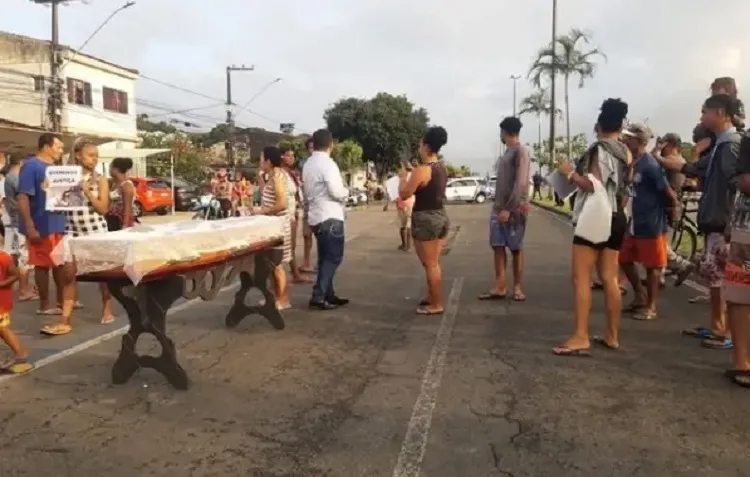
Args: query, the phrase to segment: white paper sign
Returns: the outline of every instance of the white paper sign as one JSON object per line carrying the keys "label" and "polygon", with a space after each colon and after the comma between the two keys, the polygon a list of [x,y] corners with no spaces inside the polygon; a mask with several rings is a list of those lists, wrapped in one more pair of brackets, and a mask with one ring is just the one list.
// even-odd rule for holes
{"label": "white paper sign", "polygon": [[[398,176],[394,176],[390,178],[385,182],[385,187],[387,195],[390,202],[396,201],[399,197],[399,186],[400,180]],[[410,172],[405,179],[408,181],[410,174]]]}
{"label": "white paper sign", "polygon": [[557,194],[561,199],[565,200],[577,190],[577,186],[569,181],[566,176],[562,174],[559,170],[555,170],[547,176],[546,180],[549,185]]}
{"label": "white paper sign", "polygon": [[80,185],[82,178],[82,167],[73,165],[67,165],[65,166],[48,166],[46,170],[45,187],[46,185],[46,210],[51,211],[70,211],[87,209],[87,202],[81,190]]}

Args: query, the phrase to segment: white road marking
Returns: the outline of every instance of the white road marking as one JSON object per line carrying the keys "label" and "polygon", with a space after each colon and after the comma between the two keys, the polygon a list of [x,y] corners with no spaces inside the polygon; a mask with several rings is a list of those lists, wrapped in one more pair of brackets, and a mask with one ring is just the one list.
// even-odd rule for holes
{"label": "white road marking", "polygon": [[[691,280],[686,280],[682,283],[686,286],[700,293],[705,294],[709,294],[709,289],[706,287]],[[572,227],[570,220],[566,220],[554,213],[540,207],[536,207],[536,209],[542,211],[547,215],[560,222]]]}
{"label": "white road marking", "polygon": [[457,313],[459,300],[463,285],[463,278],[458,278],[453,281],[446,309],[440,324],[429,360],[423,376],[420,393],[417,397],[393,474],[393,477],[419,477],[430,430],[433,413],[436,405],[438,391],[440,387],[451,337]]}

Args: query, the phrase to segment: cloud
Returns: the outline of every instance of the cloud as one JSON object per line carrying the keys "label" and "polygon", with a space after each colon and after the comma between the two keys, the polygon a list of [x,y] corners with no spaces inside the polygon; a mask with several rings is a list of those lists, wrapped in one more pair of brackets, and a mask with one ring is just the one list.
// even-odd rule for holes
{"label": "cloud", "polygon": [[[219,98],[224,98],[224,68],[231,63],[256,64],[256,72],[233,76],[234,98],[241,105],[276,77],[284,78],[255,100],[250,107],[264,117],[241,112],[239,122],[274,129],[278,122],[294,122],[307,130],[321,126],[323,109],[344,96],[368,96],[380,91],[406,94],[412,101],[427,108],[433,121],[448,128],[451,140],[445,151],[447,158],[483,171],[488,168],[497,149],[497,120],[512,112],[512,74],[525,75],[535,53],[550,41],[550,0],[409,0],[287,0],[281,3],[256,0],[214,0],[210,2],[175,0],[138,0],[136,5],[115,17],[87,47],[88,52],[140,70],[147,75]],[[738,79],[741,92],[750,90],[750,68],[741,61],[749,56],[750,34],[743,23],[750,13],[750,4],[736,0],[725,0],[720,11],[704,2],[656,2],[649,0],[604,3],[600,0],[567,0],[560,2],[559,32],[575,27],[591,32],[593,44],[607,53],[608,61],[599,63],[597,75],[580,90],[572,79],[569,91],[572,131],[590,133],[601,100],[611,96],[626,99],[634,119],[649,118],[649,124],[659,132],[674,130],[688,138],[713,77],[731,75]],[[89,5],[73,2],[61,12],[61,36],[63,41],[77,47],[112,10],[117,1],[91,0]],[[10,0],[10,15],[0,16],[0,28],[39,37],[48,37],[49,11],[24,0]],[[206,105],[209,101],[146,81],[139,82],[138,97],[178,108]],[[217,121],[223,118],[222,106],[202,112]],[[518,83],[518,100],[533,89],[522,79]],[[528,133],[532,142],[537,134],[535,125]],[[717,29],[728,32],[724,45]],[[562,81],[557,87],[562,108]]]}

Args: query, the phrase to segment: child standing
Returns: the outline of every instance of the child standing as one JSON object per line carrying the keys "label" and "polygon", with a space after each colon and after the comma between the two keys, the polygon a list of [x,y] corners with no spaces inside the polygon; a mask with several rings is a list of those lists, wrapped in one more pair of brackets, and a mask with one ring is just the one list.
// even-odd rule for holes
{"label": "child standing", "polygon": [[3,371],[15,374],[20,374],[28,372],[34,367],[28,360],[28,353],[21,344],[16,334],[10,329],[11,319],[11,313],[13,306],[13,285],[18,279],[18,271],[13,259],[9,254],[4,251],[0,251],[0,338],[9,346],[15,356],[3,363],[0,367]]}

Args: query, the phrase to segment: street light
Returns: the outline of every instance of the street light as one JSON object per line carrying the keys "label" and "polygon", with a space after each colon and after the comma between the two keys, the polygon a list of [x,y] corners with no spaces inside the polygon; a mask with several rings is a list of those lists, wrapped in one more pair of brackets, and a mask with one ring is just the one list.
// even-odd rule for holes
{"label": "street light", "polygon": [[556,87],[555,87],[557,68],[556,61],[557,21],[558,5],[557,0],[552,0],[552,38],[551,43],[552,59],[551,57],[552,65],[550,77],[550,104],[551,108],[550,121],[550,130],[549,145],[550,163],[555,165],[555,147],[556,125]]}
{"label": "street light", "polygon": [[241,109],[245,109],[267,90],[272,86],[277,83],[283,80],[279,77],[268,83],[264,86],[254,95],[253,95],[247,103],[241,107]]}
{"label": "street light", "polygon": [[517,80],[521,78],[521,76],[519,75],[511,75],[510,78],[513,82],[513,116],[516,117],[517,115]]}

